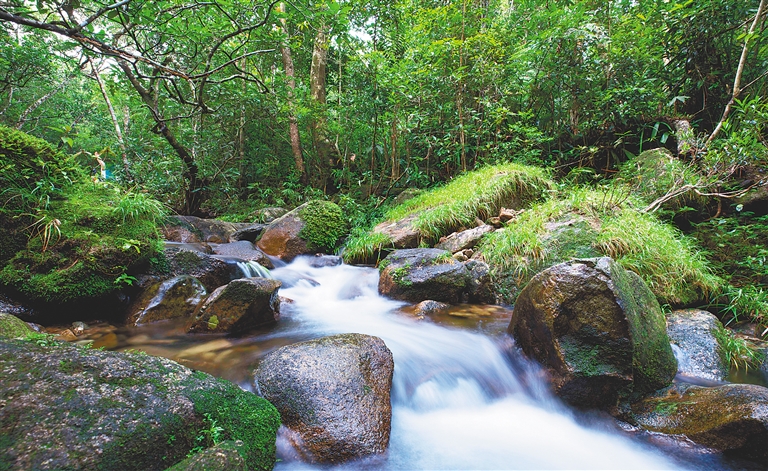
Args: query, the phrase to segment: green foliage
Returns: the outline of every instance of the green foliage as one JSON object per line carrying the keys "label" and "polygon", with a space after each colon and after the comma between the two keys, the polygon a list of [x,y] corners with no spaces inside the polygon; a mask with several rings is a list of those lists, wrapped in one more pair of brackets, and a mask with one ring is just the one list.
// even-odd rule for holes
{"label": "green foliage", "polygon": [[367,230],[356,228],[352,233],[343,250],[342,255],[346,263],[365,263],[373,259],[377,264],[382,256],[386,256],[386,250],[394,248],[393,243],[389,235]]}
{"label": "green foliage", "polygon": [[51,347],[59,345],[60,342],[56,340],[54,335],[45,333],[31,332],[26,336],[25,340],[34,343],[39,346],[44,347]]}
{"label": "green foliage", "polygon": [[711,273],[710,268],[693,241],[668,224],[664,224],[652,215],[640,212],[626,194],[610,189],[595,190],[583,188],[575,188],[545,202],[535,205],[507,225],[506,229],[487,235],[479,246],[486,259],[496,269],[495,276],[498,280],[509,276],[516,285],[521,287],[536,273],[542,269],[575,257],[610,256],[624,267],[640,275],[661,302],[673,305],[684,305],[705,299],[719,288],[721,281]]}
{"label": "green foliage", "polygon": [[305,224],[299,235],[308,242],[310,249],[319,251],[330,252],[336,249],[340,241],[343,237],[347,235],[349,230],[347,221],[344,216],[340,207],[334,203],[320,200],[314,200],[307,203],[301,210],[299,215]]}
{"label": "green foliage", "polygon": [[765,355],[745,339],[735,336],[733,332],[723,327],[719,327],[713,331],[719,346],[719,352],[725,363],[738,369],[742,366],[746,371],[750,368],[759,368],[762,363],[765,359]]}
{"label": "green foliage", "polygon": [[122,223],[125,224],[127,219],[134,222],[142,220],[148,220],[155,224],[162,224],[168,215],[168,210],[162,203],[145,193],[139,192],[135,190],[131,190],[121,196],[113,210],[116,214],[122,218]]}

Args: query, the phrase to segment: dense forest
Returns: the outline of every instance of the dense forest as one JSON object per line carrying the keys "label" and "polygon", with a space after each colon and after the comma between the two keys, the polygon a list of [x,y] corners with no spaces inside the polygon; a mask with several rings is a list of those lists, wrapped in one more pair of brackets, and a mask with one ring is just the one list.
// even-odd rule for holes
{"label": "dense forest", "polygon": [[[339,202],[349,223],[362,231],[382,217],[392,198],[406,189],[435,188],[470,170],[511,163],[544,167],[560,187],[616,188],[617,181],[632,188],[653,186],[641,209],[698,238],[696,253],[705,253],[716,274],[726,279],[725,299],[713,292],[707,299],[721,308],[740,298],[751,318],[762,319],[766,300],[765,187],[768,46],[764,38],[766,10],[763,1],[506,1],[292,2],[190,1],[153,2],[133,0],[111,2],[71,1],[4,2],[0,8],[0,124],[43,139],[68,158],[69,168],[112,183],[150,213],[171,212],[237,221],[251,221],[255,210],[270,206],[295,207],[314,198]],[[4,189],[5,212],[12,217],[24,214],[28,236],[41,239],[43,250],[61,234],[61,219],[50,213],[47,201],[69,181],[65,170],[62,178],[27,179],[19,190]],[[627,171],[641,151],[666,146],[675,156],[678,173],[661,179],[658,169]],[[17,167],[5,167],[5,182],[16,182]],[[136,246],[141,237],[122,234],[118,238]],[[7,201],[27,201],[13,210]]]}

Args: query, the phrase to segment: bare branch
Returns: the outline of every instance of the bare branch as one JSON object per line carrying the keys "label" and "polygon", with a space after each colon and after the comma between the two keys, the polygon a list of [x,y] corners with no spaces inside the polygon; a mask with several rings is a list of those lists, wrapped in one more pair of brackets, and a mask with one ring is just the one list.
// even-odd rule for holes
{"label": "bare branch", "polygon": [[103,7],[89,17],[78,25],[74,30],[78,32],[82,30],[94,21],[109,11],[114,10],[128,4],[132,0],[123,0],[111,5]]}

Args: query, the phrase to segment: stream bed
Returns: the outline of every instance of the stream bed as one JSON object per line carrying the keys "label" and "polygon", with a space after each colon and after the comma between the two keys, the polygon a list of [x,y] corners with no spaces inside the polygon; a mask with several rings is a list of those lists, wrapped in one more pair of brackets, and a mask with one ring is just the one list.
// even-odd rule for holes
{"label": "stream bed", "polygon": [[[688,442],[634,430],[606,416],[574,412],[549,394],[537,368],[518,355],[505,332],[512,311],[499,306],[457,306],[447,313],[433,318],[416,317],[411,306],[378,295],[378,270],[345,265],[317,268],[312,266],[309,258],[299,258],[290,264],[273,269],[270,275],[283,282],[280,320],[276,325],[240,338],[185,334],[183,322],[163,322],[140,327],[122,328],[107,334],[115,336],[114,350],[139,350],[178,361],[182,364],[230,380],[252,391],[251,370],[263,355],[279,347],[304,340],[339,333],[362,333],[381,337],[394,355],[395,365],[392,394],[393,420],[388,454],[334,467],[340,469],[590,469],[736,469],[741,468]],[[303,463],[281,432],[278,436],[278,470],[307,469],[328,469]]]}

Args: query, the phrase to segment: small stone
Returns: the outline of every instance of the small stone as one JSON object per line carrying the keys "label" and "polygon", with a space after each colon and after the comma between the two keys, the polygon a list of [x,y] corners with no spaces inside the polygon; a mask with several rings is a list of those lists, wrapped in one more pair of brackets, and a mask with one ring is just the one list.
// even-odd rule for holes
{"label": "small stone", "polygon": [[77,336],[79,336],[83,334],[88,327],[85,323],[78,321],[74,322],[73,322],[71,330]]}

